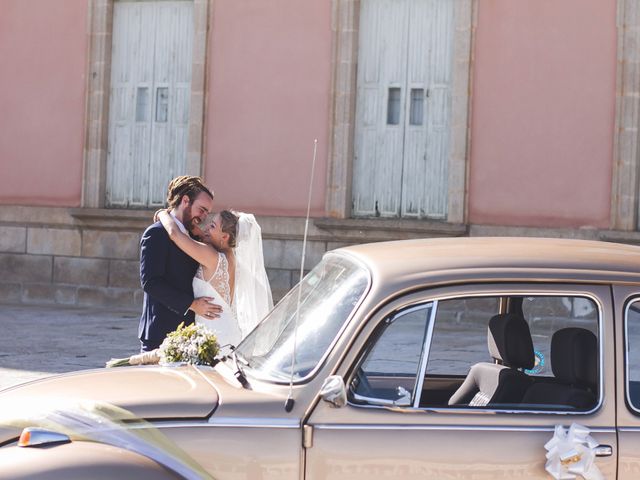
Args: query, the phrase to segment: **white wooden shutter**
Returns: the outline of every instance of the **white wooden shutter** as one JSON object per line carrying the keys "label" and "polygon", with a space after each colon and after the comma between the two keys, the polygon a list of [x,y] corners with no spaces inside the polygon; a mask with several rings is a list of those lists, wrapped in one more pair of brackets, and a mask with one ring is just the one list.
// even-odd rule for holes
{"label": "white wooden shutter", "polygon": [[107,167],[107,202],[108,206],[133,207],[157,206],[163,203],[169,179],[184,173],[186,162],[192,55],[193,23],[193,3],[189,1],[119,1],[114,3],[114,16],[108,162]]}
{"label": "white wooden shutter", "polygon": [[[453,20],[453,0],[363,0],[361,5],[354,171],[353,212],[355,216],[410,217],[446,218],[450,112]],[[400,101],[398,112],[393,111],[390,95],[399,95]],[[394,125],[396,112],[400,121]]]}
{"label": "white wooden shutter", "polygon": [[[357,215],[378,216],[396,216],[400,207],[400,192],[402,180],[403,123],[405,106],[402,100],[406,81],[406,54],[405,41],[407,17],[406,2],[390,0],[367,0],[362,2],[360,22],[360,45],[357,84],[356,130],[354,172],[354,211]],[[401,120],[397,124],[388,121],[388,110],[393,93],[399,93],[400,101],[397,117]]]}
{"label": "white wooden shutter", "polygon": [[414,0],[410,2],[409,15],[408,41],[409,61],[407,67],[407,106],[411,104],[411,91],[422,91],[424,117],[421,125],[412,125],[408,115],[405,123],[404,168],[405,173],[402,191],[402,217],[425,217],[441,219],[446,218],[448,187],[449,128],[450,118],[453,36],[453,0]]}

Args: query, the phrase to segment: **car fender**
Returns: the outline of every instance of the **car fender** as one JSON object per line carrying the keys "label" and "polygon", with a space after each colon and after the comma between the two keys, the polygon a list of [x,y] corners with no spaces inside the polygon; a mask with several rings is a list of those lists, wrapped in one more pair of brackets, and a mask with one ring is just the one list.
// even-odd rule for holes
{"label": "car fender", "polygon": [[89,441],[73,441],[67,443],[42,446],[27,447],[7,446],[0,448],[0,462],[3,479],[17,479],[36,478],[44,480],[70,480],[90,478],[96,480],[116,478],[120,480],[129,479],[150,478],[162,480],[176,480],[182,477],[148,458],[125,449]]}

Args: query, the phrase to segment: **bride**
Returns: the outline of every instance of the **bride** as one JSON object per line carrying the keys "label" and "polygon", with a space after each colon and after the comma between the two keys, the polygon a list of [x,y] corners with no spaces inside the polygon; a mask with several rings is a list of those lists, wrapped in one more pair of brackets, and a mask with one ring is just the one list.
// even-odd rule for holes
{"label": "bride", "polygon": [[209,214],[198,226],[202,241],[198,241],[183,233],[167,211],[158,212],[158,217],[173,242],[184,252],[200,263],[199,267],[193,281],[194,297],[211,297],[212,303],[222,306],[222,312],[218,318],[206,318],[196,314],[196,323],[202,324],[216,333],[219,345],[230,344],[236,346],[257,324],[273,306],[272,296],[264,265],[262,247],[261,230],[253,215],[224,210],[218,213]]}

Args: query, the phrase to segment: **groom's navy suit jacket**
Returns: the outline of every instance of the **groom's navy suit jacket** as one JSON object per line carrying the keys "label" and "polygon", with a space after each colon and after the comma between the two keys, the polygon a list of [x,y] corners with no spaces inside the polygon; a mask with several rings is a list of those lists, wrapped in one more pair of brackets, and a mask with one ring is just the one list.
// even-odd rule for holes
{"label": "groom's navy suit jacket", "polygon": [[138,334],[144,351],[154,350],[160,345],[168,333],[176,329],[182,321],[187,325],[194,322],[194,313],[188,310],[194,298],[193,293],[192,281],[198,267],[198,263],[179,249],[170,239],[166,231],[160,222],[156,222],[145,230],[141,240],[140,275],[144,295],[143,310],[140,321]]}

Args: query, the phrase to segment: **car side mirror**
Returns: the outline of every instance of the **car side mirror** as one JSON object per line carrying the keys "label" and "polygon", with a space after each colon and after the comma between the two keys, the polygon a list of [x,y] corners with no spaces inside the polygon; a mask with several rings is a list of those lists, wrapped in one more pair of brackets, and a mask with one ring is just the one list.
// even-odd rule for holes
{"label": "car side mirror", "polygon": [[343,378],[339,375],[334,375],[326,378],[320,390],[320,395],[323,400],[331,404],[332,407],[339,408],[344,406],[347,402],[346,386],[345,386]]}

